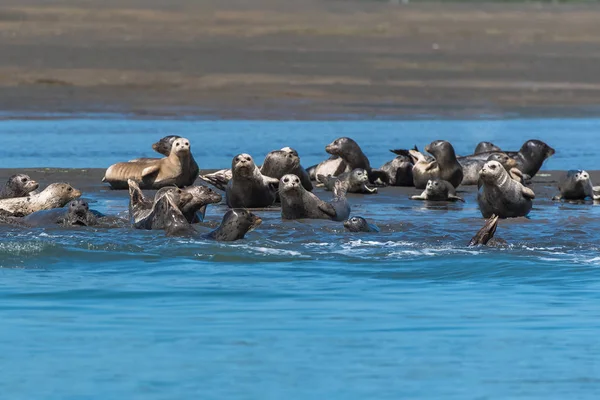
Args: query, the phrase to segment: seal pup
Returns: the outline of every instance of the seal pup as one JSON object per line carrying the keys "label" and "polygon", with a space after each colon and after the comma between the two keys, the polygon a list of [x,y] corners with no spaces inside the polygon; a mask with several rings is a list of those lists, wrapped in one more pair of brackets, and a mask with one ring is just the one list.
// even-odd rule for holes
{"label": "seal pup", "polygon": [[[416,150],[409,150],[408,153],[413,159],[414,166],[412,170],[413,176],[414,184],[417,189],[425,189],[428,181],[431,179],[442,179],[452,184],[455,188],[459,186],[463,179],[463,170],[461,165],[458,161],[453,147],[448,141],[438,140],[431,143],[425,147],[425,151],[433,155],[434,159],[432,160],[427,159],[424,155]],[[390,150],[396,154],[405,155],[407,150]]]}
{"label": "seal pup", "polygon": [[487,245],[493,238],[497,228],[499,218],[497,215],[493,215],[488,219],[487,219],[483,226],[473,237],[470,241],[468,245],[469,247],[474,246],[483,245]]}
{"label": "seal pup", "polygon": [[594,200],[600,200],[600,195],[594,195],[594,188],[590,179],[589,173],[584,170],[570,170],[560,179],[558,187],[560,194],[553,197],[553,200],[584,200],[587,198]]}
{"label": "seal pup", "polygon": [[307,218],[314,219],[328,219],[336,221],[342,221],[348,218],[350,211],[350,206],[346,198],[347,183],[342,181],[336,181],[334,186],[332,202],[326,202],[320,199],[314,194],[305,190],[301,184],[300,180],[297,176],[289,174],[281,178],[279,188],[279,193],[281,200],[281,218],[287,220]]}
{"label": "seal pup", "polygon": [[32,192],[38,189],[39,185],[36,181],[32,180],[28,175],[22,174],[15,174],[10,177],[4,186],[0,191],[0,200],[5,199],[21,197],[26,197]]}
{"label": "seal pup", "polygon": [[359,216],[355,216],[343,222],[344,227],[351,232],[379,232],[380,230],[376,225],[368,223],[365,218]]}
{"label": "seal pup", "polygon": [[456,195],[456,191],[454,187],[448,182],[443,180],[437,179],[428,181],[425,189],[421,195],[415,196],[411,196],[410,199],[415,200],[442,201],[457,201],[466,202],[462,198]]}
{"label": "seal pup", "polygon": [[502,152],[501,148],[490,142],[483,141],[483,142],[478,143],[475,149],[473,154],[477,154],[489,152]]}
{"label": "seal pup", "polygon": [[369,181],[374,184],[377,179],[380,179],[384,184],[388,184],[388,179],[387,174],[382,171],[376,169],[372,169],[369,160],[360,147],[353,139],[346,137],[341,137],[326,146],[325,151],[333,156],[341,158],[346,166],[344,171],[336,173],[325,173],[317,168],[315,172],[318,182],[319,178],[319,175],[327,176],[329,175],[336,176],[344,172],[349,172],[355,169],[360,168],[366,170],[369,176]]}
{"label": "seal pup", "polygon": [[226,212],[219,227],[204,236],[208,239],[219,241],[236,241],[244,238],[247,233],[253,230],[262,223],[262,219],[256,215],[244,209],[231,209]]}
{"label": "seal pup", "polygon": [[169,156],[161,159],[145,161],[125,162],[114,164],[108,168],[102,181],[110,184],[113,189],[124,189],[128,187],[127,180],[132,179],[137,181],[142,189],[159,189],[166,186],[170,186],[174,185],[180,187],[191,186],[197,177],[197,172],[190,171],[191,149],[189,140],[182,138],[178,138],[173,141]]}
{"label": "seal pup", "polygon": [[37,211],[23,218],[23,224],[36,227],[47,225],[80,226],[93,226],[98,224],[98,215],[90,210],[87,201],[81,199],[77,199],[70,202],[67,207],[48,210]]}
{"label": "seal pup", "polygon": [[390,186],[405,186],[410,187],[414,185],[412,170],[414,165],[411,158],[405,155],[398,155],[392,160],[386,163],[379,169],[388,175],[388,181]]}
{"label": "seal pup", "polygon": [[275,203],[276,199],[278,180],[263,175],[255,164],[251,156],[244,153],[234,157],[232,161],[232,178],[228,183],[226,189],[226,202],[229,208],[259,208],[271,206]]}
{"label": "seal pup", "polygon": [[323,182],[326,189],[330,191],[333,191],[336,181],[343,181],[347,182],[348,186],[347,192],[352,193],[358,193],[373,194],[378,192],[377,188],[368,187],[369,179],[367,171],[361,168],[357,168],[352,171],[344,173],[336,177],[328,176],[327,177],[319,176],[319,181]]}
{"label": "seal pup", "polygon": [[503,218],[517,217],[526,216],[530,211],[532,207],[532,201],[535,197],[534,192],[520,183],[512,179],[502,165],[496,161],[490,161],[485,164],[480,173],[482,181],[482,186],[478,192],[477,199],[480,210],[484,218],[489,218],[493,215]]}
{"label": "seal pup", "polygon": [[70,201],[81,196],[81,192],[65,183],[53,183],[39,193],[31,196],[6,199],[0,200],[0,209],[4,210],[17,216],[26,216],[37,211],[63,207]]}
{"label": "seal pup", "polygon": [[164,229],[168,222],[171,214],[167,213],[170,206],[174,205],[182,215],[181,211],[193,198],[192,194],[185,192],[179,188],[173,187],[162,188],[156,192],[154,199],[151,201],[144,196],[137,182],[128,179],[130,197],[129,208],[129,219],[134,228],[151,230],[154,229]]}

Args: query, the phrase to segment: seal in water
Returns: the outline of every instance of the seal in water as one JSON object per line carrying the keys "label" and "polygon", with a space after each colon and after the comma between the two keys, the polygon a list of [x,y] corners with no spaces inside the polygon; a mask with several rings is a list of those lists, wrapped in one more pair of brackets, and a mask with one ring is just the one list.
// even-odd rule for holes
{"label": "seal in water", "polygon": [[380,232],[379,228],[376,225],[368,223],[363,217],[355,216],[343,222],[344,227],[351,232]]}
{"label": "seal in water", "polygon": [[508,173],[502,165],[496,161],[490,161],[485,164],[480,173],[482,181],[482,186],[479,191],[477,198],[480,210],[484,218],[490,218],[493,214],[497,215],[501,218],[505,218],[526,216],[530,211],[532,207],[532,201],[535,197],[534,192],[511,178]]}
{"label": "seal in water", "polygon": [[325,176],[337,176],[344,172],[349,172],[355,169],[360,168],[366,170],[368,174],[370,183],[374,183],[378,179],[385,184],[388,184],[388,176],[383,171],[371,168],[369,160],[363,152],[359,145],[352,139],[347,137],[342,137],[335,140],[325,147],[326,152],[342,159],[345,165],[344,171],[335,171],[335,173],[328,173],[321,168],[317,167],[315,171],[316,177],[318,182],[320,175]]}
{"label": "seal in water", "polygon": [[128,179],[130,197],[129,210],[129,218],[134,228],[151,230],[152,229],[164,229],[169,223],[171,214],[167,212],[172,205],[178,209],[179,213],[183,215],[181,211],[193,198],[192,194],[185,192],[177,187],[169,187],[158,190],[152,202],[145,198],[137,182]]}
{"label": "seal in water", "polygon": [[281,212],[282,219],[299,219],[303,218],[318,219],[330,219],[336,221],[342,221],[348,218],[350,211],[350,206],[346,198],[347,182],[341,181],[336,181],[333,190],[333,198],[331,202],[325,202],[312,193],[305,190],[301,184],[300,180],[296,175],[286,175],[280,180],[279,191],[282,209]]}
{"label": "seal in water", "polygon": [[404,155],[398,155],[397,157],[383,165],[380,169],[387,174],[390,187],[391,186],[406,186],[410,187],[414,185],[412,170],[414,166],[411,157]]}
{"label": "seal in water", "polygon": [[22,174],[15,174],[17,175],[12,175],[4,186],[0,191],[0,199],[5,199],[21,197],[25,197],[38,188],[39,184],[35,181],[31,179],[28,175]]}
{"label": "seal in water", "polygon": [[215,204],[222,201],[222,196],[206,186],[193,186],[182,189],[183,192],[188,193],[192,195],[192,199],[181,207],[181,211],[188,222],[195,223],[202,222],[206,213],[206,209],[209,204]]}
{"label": "seal in water", "polygon": [[[459,186],[463,178],[463,173],[462,166],[457,160],[453,146],[449,142],[441,140],[437,140],[426,146],[425,150],[434,156],[434,160],[429,160],[421,153],[415,150],[409,150],[408,153],[414,160],[413,175],[414,184],[417,189],[425,189],[428,181],[431,179],[442,179],[452,184],[455,188]],[[394,154],[406,155],[407,150],[391,150]]]}
{"label": "seal in water", "polygon": [[558,188],[560,192],[560,195],[554,196],[552,200],[585,200],[586,198],[590,198],[594,200],[600,200],[600,195],[595,195],[593,186],[588,173],[583,170],[570,170],[562,178],[559,183]]}
{"label": "seal in water", "polygon": [[126,162],[118,163],[111,166],[107,169],[103,182],[108,182],[113,189],[124,189],[128,187],[127,180],[132,179],[138,182],[141,188],[146,189],[158,189],[168,186],[173,186],[184,187],[193,184],[197,176],[197,171],[195,172],[190,170],[191,158],[190,145],[189,140],[182,138],[178,138],[173,141],[169,156],[161,159],[144,161]]}
{"label": "seal in water", "polygon": [[428,181],[425,189],[421,195],[415,196],[411,196],[410,199],[415,200],[442,201],[459,201],[464,202],[464,199],[456,195],[456,191],[454,187],[448,182],[443,180],[437,179]]}
{"label": "seal in water", "polygon": [[206,235],[206,238],[218,241],[236,241],[244,238],[247,233],[253,230],[262,223],[262,219],[249,211],[242,209],[231,209],[226,212],[219,227]]}
{"label": "seal in water", "polygon": [[247,154],[240,154],[232,159],[232,178],[228,183],[226,189],[226,203],[231,208],[258,208],[271,206],[275,203],[276,199],[278,180],[263,175],[255,164],[251,156]]}
{"label": "seal in water", "polygon": [[494,243],[489,243],[493,238],[496,231],[499,217],[496,215],[492,215],[485,223],[483,227],[476,233],[470,241],[468,246],[488,245],[488,242],[491,246]]}
{"label": "seal in water", "polygon": [[368,187],[369,179],[367,171],[361,168],[357,168],[352,171],[344,173],[336,177],[328,176],[329,177],[319,176],[319,181],[323,182],[327,190],[332,191],[334,188],[336,181],[342,181],[347,182],[348,186],[347,192],[352,193],[358,193],[373,194],[378,192],[377,188]]}
{"label": "seal in water", "polygon": [[78,199],[70,202],[66,208],[57,208],[49,210],[45,210],[37,211],[23,218],[23,223],[28,226],[32,226],[37,227],[47,225],[80,226],[92,226],[97,225],[99,214],[89,210],[89,206],[86,200]]}
{"label": "seal in water", "polygon": [[82,195],[81,192],[65,183],[53,183],[39,193],[31,196],[6,199],[0,200],[0,209],[4,210],[17,216],[26,216],[37,211],[63,207],[70,201]]}
{"label": "seal in water", "polygon": [[503,151],[499,147],[492,143],[483,141],[483,142],[478,143],[473,154],[477,154],[489,152],[501,152]]}

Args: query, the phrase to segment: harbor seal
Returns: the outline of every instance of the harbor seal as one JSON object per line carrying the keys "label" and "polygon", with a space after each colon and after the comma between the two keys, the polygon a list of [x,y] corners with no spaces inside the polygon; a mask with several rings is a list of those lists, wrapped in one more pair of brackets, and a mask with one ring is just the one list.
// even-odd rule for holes
{"label": "harbor seal", "polygon": [[[167,158],[170,154],[174,141],[182,137],[175,135],[170,135],[165,137],[164,137],[157,142],[152,145],[153,150],[160,154],[164,155]],[[190,151],[187,167],[184,168],[183,173],[189,175],[190,186],[194,182],[199,173],[199,169],[198,165]],[[152,162],[160,160],[159,158],[139,158],[134,160],[130,160],[130,162],[143,161],[147,161]]]}
{"label": "harbor seal", "polygon": [[279,180],[285,175],[290,174],[294,174],[300,178],[303,186],[306,190],[311,191],[314,189],[307,172],[300,164],[300,158],[298,155],[297,151],[289,147],[285,147],[280,150],[271,151],[265,158],[260,170],[263,175]]}
{"label": "harbor seal", "polygon": [[288,220],[305,218],[316,219],[328,219],[336,221],[342,221],[348,218],[350,211],[350,206],[346,199],[347,183],[342,181],[336,181],[333,192],[334,196],[331,202],[326,202],[320,199],[314,194],[305,190],[301,184],[300,180],[297,176],[289,174],[281,178],[279,186],[279,192],[281,200],[281,217]]}
{"label": "harbor seal", "polygon": [[[434,159],[430,160],[421,153],[416,150],[409,150],[408,153],[413,159],[414,167],[412,168],[414,184],[417,189],[425,189],[428,181],[432,179],[441,179],[446,181],[456,188],[461,184],[463,177],[463,172],[461,164],[458,161],[453,147],[449,142],[441,140],[436,140],[425,147],[425,151],[433,155]],[[406,150],[390,150],[394,153],[402,155],[406,154]]]}
{"label": "harbor seal", "polygon": [[231,208],[258,208],[267,207],[273,205],[276,200],[278,180],[270,177],[264,176],[256,166],[251,156],[244,153],[234,157],[232,161],[232,178],[228,183],[226,189],[226,203]]}
{"label": "harbor seal", "polygon": [[98,224],[98,214],[90,211],[89,206],[87,201],[81,199],[77,199],[70,202],[67,207],[48,210],[37,211],[23,218],[22,222],[26,225],[35,227],[56,225],[69,226],[93,226]]}
{"label": "harbor seal", "polygon": [[193,195],[175,187],[170,187],[162,188],[156,192],[153,200],[147,200],[136,181],[128,180],[130,198],[129,207],[129,218],[133,227],[137,229],[145,229],[149,230],[156,229],[164,229],[170,220],[169,218],[172,214],[168,212],[169,208],[174,205],[183,216],[181,210],[193,199]]}
{"label": "harbor seal", "polygon": [[236,241],[244,238],[247,233],[253,230],[262,223],[262,219],[256,215],[244,209],[231,209],[226,212],[219,227],[206,235],[205,238],[220,241]]}
{"label": "harbor seal", "polygon": [[589,175],[590,174],[583,170],[570,170],[560,179],[558,187],[560,194],[553,197],[553,200],[584,200],[588,198],[595,200],[600,200],[600,195],[595,195],[593,186]]}
{"label": "harbor seal", "polygon": [[442,201],[457,201],[466,202],[462,198],[456,195],[456,191],[453,185],[446,181],[439,179],[434,179],[428,181],[425,189],[421,195],[415,196],[411,196],[410,199],[415,200]]}
{"label": "harbor seal", "polygon": [[326,189],[330,191],[333,191],[336,181],[342,181],[347,182],[348,186],[347,193],[357,193],[372,194],[377,193],[378,189],[376,187],[372,188],[368,186],[369,180],[367,171],[361,168],[357,168],[352,171],[343,173],[336,177],[328,176],[329,177],[319,176],[319,181],[323,182]]}
{"label": "harbor seal", "polygon": [[525,177],[518,168],[518,163],[506,154],[501,152],[494,153],[491,153],[486,160],[474,158],[457,158],[463,169],[463,178],[462,185],[478,185],[480,180],[479,174],[485,163],[489,161],[498,161],[507,171],[512,178],[524,184]]}
{"label": "harbor seal", "polygon": [[485,164],[480,173],[482,181],[482,186],[478,192],[477,199],[480,210],[484,218],[489,218],[493,215],[497,215],[501,218],[506,218],[526,216],[530,211],[532,207],[532,201],[535,197],[534,192],[511,178],[508,173],[502,165],[496,161],[490,161]]}
{"label": "harbor seal", "polygon": [[191,171],[190,166],[191,161],[190,142],[184,138],[178,138],[173,141],[169,156],[161,159],[145,161],[125,162],[115,164],[109,167],[106,172],[103,181],[109,183],[113,189],[123,189],[128,188],[127,182],[128,178],[137,181],[142,189],[158,189],[168,186],[173,186],[184,187],[193,184],[197,176],[197,172]]}
{"label": "harbor seal", "polygon": [[355,216],[343,222],[344,227],[351,232],[380,232],[379,228],[376,225],[368,223],[363,217]]}
{"label": "harbor seal", "polygon": [[26,216],[37,211],[63,207],[70,201],[81,196],[81,192],[65,183],[53,183],[39,193],[31,196],[6,199],[0,200],[0,210],[4,210],[17,216]]}
{"label": "harbor seal", "polygon": [[350,170],[349,168],[342,158],[338,156],[331,156],[328,159],[318,164],[307,169],[307,171],[311,180],[318,181],[317,177],[318,175],[327,176],[337,176],[341,174]]}
{"label": "harbor seal", "polygon": [[182,206],[181,211],[188,222],[193,223],[203,222],[207,206],[210,204],[220,203],[222,200],[222,196],[206,186],[191,186],[180,190],[193,196],[191,200]]}
{"label": "harbor seal", "polygon": [[477,154],[489,152],[501,152],[503,151],[499,147],[494,144],[490,142],[483,141],[483,142],[478,143],[473,154]]}
{"label": "harbor seal", "polygon": [[411,158],[405,155],[398,155],[392,160],[383,165],[380,169],[388,175],[388,181],[390,186],[405,186],[410,187],[414,185],[412,170],[414,165]]}
{"label": "harbor seal", "polygon": [[333,173],[325,173],[317,167],[315,171],[318,182],[319,178],[319,175],[328,176],[336,176],[344,172],[349,172],[355,169],[360,168],[367,171],[370,183],[374,183],[378,178],[384,185],[388,185],[388,178],[387,174],[380,170],[372,169],[369,160],[360,147],[357,142],[350,138],[346,137],[341,137],[328,144],[325,149],[327,153],[342,159],[345,165],[344,171]]}
{"label": "harbor seal", "polygon": [[0,191],[0,199],[7,199],[11,198],[24,197],[28,196],[31,192],[35,191],[39,186],[37,182],[31,179],[28,175],[22,174],[15,174],[10,177],[4,186]]}

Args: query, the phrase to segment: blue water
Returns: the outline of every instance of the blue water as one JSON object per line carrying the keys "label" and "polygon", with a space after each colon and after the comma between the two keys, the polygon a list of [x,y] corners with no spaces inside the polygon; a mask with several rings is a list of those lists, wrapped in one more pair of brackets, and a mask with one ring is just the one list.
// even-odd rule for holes
{"label": "blue water", "polygon": [[[281,221],[276,211],[260,213],[265,222],[242,241],[229,244],[165,237],[162,232],[91,229],[26,229],[0,226],[0,381],[2,399],[330,399],[597,399],[600,389],[600,237],[597,231],[600,208],[592,204],[560,204],[549,200],[556,184],[543,175],[535,179],[537,197],[530,218],[501,222],[496,233],[510,244],[502,248],[467,248],[466,244],[482,223],[472,188],[461,193],[467,203],[431,204],[407,200],[410,190],[388,188],[373,196],[350,196],[354,212],[380,225],[380,234],[347,234],[338,223],[327,221]],[[440,137],[451,141],[460,153],[469,153],[479,140],[491,140],[506,148],[518,148],[525,139],[542,138],[557,150],[544,169],[597,168],[599,120],[426,121],[396,122],[251,122],[100,119],[0,121],[2,167],[105,167],[115,161],[151,155],[150,144],[166,133],[189,137],[195,155],[202,168],[228,167],[232,155],[245,150],[260,160],[268,151],[288,145],[297,148],[306,166],[325,158],[324,145],[339,136],[355,137],[376,166],[391,158],[388,148],[423,145]],[[76,184],[97,210],[122,215],[127,208],[127,192],[109,190],[95,181]],[[221,205],[209,208],[207,219],[216,224],[226,209]],[[44,185],[63,177],[58,173],[36,176]]]}

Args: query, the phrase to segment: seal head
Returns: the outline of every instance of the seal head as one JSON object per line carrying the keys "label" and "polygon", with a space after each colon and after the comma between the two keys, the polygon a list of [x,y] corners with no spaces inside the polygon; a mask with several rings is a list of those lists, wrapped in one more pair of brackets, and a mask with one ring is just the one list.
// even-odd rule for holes
{"label": "seal head", "polygon": [[365,218],[359,216],[355,216],[343,222],[344,227],[351,232],[379,232],[379,228],[376,226],[367,222]]}
{"label": "seal head", "polygon": [[35,190],[38,189],[39,185],[36,181],[32,180],[28,175],[22,174],[17,174],[11,176],[8,180],[5,185],[0,191],[0,199],[4,199],[20,197],[24,197],[28,195]]}
{"label": "seal head", "polygon": [[242,209],[231,209],[226,212],[219,227],[207,235],[207,238],[219,241],[236,241],[244,238],[246,234],[256,228],[262,223],[262,219],[249,211]]}
{"label": "seal head", "polygon": [[498,161],[490,161],[485,164],[480,173],[480,176],[483,183],[478,194],[477,198],[480,210],[484,218],[490,218],[493,214],[501,218],[507,218],[525,216],[529,213],[532,207],[532,201],[535,197],[534,192],[520,183],[511,178],[503,166]]}

